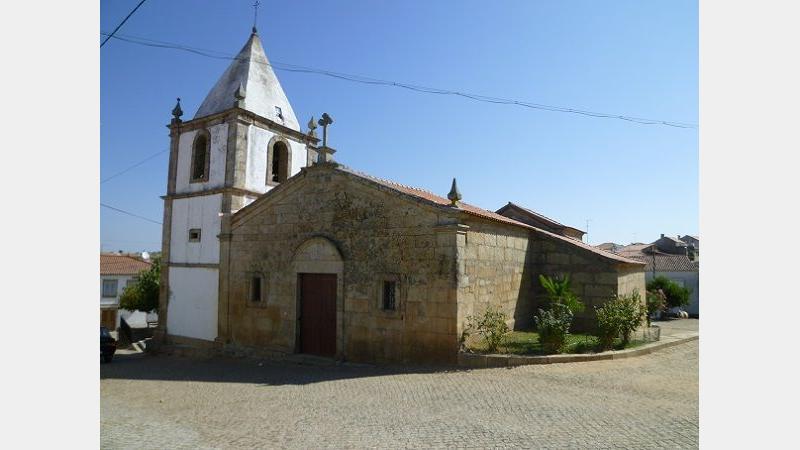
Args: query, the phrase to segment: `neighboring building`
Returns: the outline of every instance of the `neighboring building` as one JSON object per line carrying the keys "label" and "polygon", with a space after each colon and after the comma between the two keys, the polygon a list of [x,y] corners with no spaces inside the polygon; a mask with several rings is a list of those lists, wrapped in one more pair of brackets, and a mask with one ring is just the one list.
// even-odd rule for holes
{"label": "neighboring building", "polygon": [[699,252],[699,237],[697,236],[683,235],[685,236],[678,236],[679,240],[680,240],[688,245],[686,246],[694,246]]}
{"label": "neighboring building", "polygon": [[496,211],[499,214],[529,225],[554,233],[573,238],[581,241],[586,232],[560,223],[529,209],[508,201],[508,204]]}
{"label": "neighboring building", "polygon": [[679,236],[679,239],[687,245],[687,254],[690,258],[690,259],[699,261],[699,236],[694,236],[687,235],[683,236]]}
{"label": "neighboring building", "polygon": [[313,131],[303,134],[254,32],[243,49],[206,98],[193,120],[182,122],[178,105],[170,128],[171,148],[165,211],[159,329],[156,336],[161,343],[269,354],[303,353],[366,362],[397,361],[455,363],[466,318],[493,305],[509,313],[509,324],[518,328],[531,325],[534,311],[544,297],[537,275],[571,274],[575,291],[587,304],[586,312],[575,319],[577,326],[587,328],[593,324],[593,307],[616,295],[644,289],[644,263],[594,248],[580,241],[579,231],[512,204],[506,205],[527,222],[462,203],[455,184],[447,198],[354,171],[331,161],[332,148],[317,145]]}
{"label": "neighboring building", "polygon": [[619,244],[609,242],[607,243],[603,243],[595,246],[595,248],[597,248],[601,250],[611,252],[615,252],[622,248],[623,246]]}
{"label": "neighboring building", "polygon": [[[694,317],[699,317],[699,257],[699,250],[695,258],[691,257],[693,243],[687,244],[682,240],[665,237],[662,233],[661,238],[650,244],[633,244],[619,249],[615,252],[622,256],[646,263],[645,270],[646,278],[648,282],[656,276],[664,276],[691,290],[689,305],[683,309]],[[675,242],[677,241],[685,245],[680,245]]]}
{"label": "neighboring building", "polygon": [[658,250],[665,253],[672,254],[687,255],[687,244],[679,239],[674,237],[665,236],[665,234],[661,234],[661,237],[652,243]]}
{"label": "neighboring building", "polygon": [[[141,312],[124,310],[119,308],[119,299],[125,287],[135,282],[139,272],[150,269],[151,263],[145,260],[129,255],[114,253],[100,253],[100,319],[101,325],[106,327],[113,331],[119,327],[121,317],[132,326],[147,326],[147,315]],[[157,320],[157,316],[151,316],[149,320]]]}

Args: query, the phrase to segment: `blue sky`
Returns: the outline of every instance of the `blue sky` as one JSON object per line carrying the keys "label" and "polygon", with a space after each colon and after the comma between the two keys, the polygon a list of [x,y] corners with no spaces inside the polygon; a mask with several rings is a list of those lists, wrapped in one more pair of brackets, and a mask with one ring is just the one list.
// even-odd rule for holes
{"label": "blue sky", "polygon": [[[268,0],[259,9],[258,30],[272,63],[288,63],[421,85],[565,107],[680,122],[698,123],[698,10],[696,1],[507,1],[491,3],[472,1],[278,1]],[[464,201],[493,211],[511,200],[569,225],[584,229],[589,219],[589,243],[653,241],[661,234],[698,234],[698,131],[477,102],[459,97],[425,94],[392,87],[364,85],[323,76],[276,70],[301,125],[327,111],[335,120],[328,135],[339,162],[368,173],[445,195],[456,176]],[[176,97],[181,97],[186,119],[190,118],[229,62],[171,49],[151,48],[112,39],[101,49],[101,180],[169,147],[167,127]],[[252,1],[148,0],[117,34],[172,42],[234,56],[248,38],[253,18]],[[161,222],[168,156],[164,153],[133,170],[100,185],[102,202]],[[103,250],[160,250],[161,226],[101,207],[100,233]],[[139,0],[102,1],[100,29],[109,33]]]}

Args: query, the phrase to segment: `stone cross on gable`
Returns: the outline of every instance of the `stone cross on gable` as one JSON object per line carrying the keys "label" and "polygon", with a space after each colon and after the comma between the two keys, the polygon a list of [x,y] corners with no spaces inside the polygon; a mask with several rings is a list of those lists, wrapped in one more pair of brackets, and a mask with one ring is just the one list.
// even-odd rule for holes
{"label": "stone cross on gable", "polygon": [[333,122],[332,118],[326,113],[323,113],[322,117],[318,122],[319,125],[323,127],[323,147],[327,147],[327,129],[328,125],[332,124]]}
{"label": "stone cross on gable", "polygon": [[317,162],[321,163],[328,162],[332,162],[332,155],[336,150],[327,146],[327,129],[328,125],[332,124],[333,120],[327,113],[323,113],[322,118],[317,122],[323,129],[323,139],[322,146],[317,149],[318,155],[318,160]]}

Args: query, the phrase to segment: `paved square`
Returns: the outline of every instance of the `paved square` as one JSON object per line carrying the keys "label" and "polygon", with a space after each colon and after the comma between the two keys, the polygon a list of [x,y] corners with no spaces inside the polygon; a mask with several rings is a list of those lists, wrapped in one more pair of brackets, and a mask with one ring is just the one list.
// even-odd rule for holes
{"label": "paved square", "polygon": [[523,447],[528,448],[692,448],[698,447],[698,344],[696,340],[641,357],[622,360],[462,371],[360,367],[316,367],[232,359],[196,360],[166,356],[120,355],[113,363],[101,366],[101,448],[445,448]]}

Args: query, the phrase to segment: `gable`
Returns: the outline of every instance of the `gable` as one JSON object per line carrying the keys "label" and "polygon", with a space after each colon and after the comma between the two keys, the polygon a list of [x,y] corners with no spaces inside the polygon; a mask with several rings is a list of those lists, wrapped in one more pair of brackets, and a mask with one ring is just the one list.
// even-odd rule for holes
{"label": "gable", "polygon": [[[460,211],[442,208],[411,195],[401,193],[368,179],[337,169],[335,164],[316,164],[305,169],[234,214],[232,221],[232,231],[265,214],[303,215],[309,223],[315,222],[315,215],[325,216],[332,220],[345,221],[356,227],[373,226],[380,228],[397,228],[417,220],[412,216],[426,215],[433,226],[440,221],[454,220]],[[390,208],[393,214],[386,213]]]}

